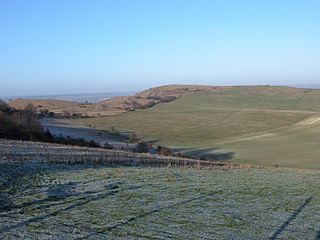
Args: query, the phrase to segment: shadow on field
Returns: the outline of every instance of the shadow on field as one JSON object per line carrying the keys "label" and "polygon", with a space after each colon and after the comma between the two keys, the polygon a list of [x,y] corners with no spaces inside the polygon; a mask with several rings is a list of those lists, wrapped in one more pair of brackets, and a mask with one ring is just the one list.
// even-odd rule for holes
{"label": "shadow on field", "polygon": [[[0,162],[0,180],[1,178],[0,187],[0,214],[6,211],[10,211],[10,210],[29,206],[33,204],[42,203],[47,200],[36,200],[24,203],[18,204],[14,204],[12,200],[15,198],[16,194],[24,191],[30,189],[35,188],[39,182],[42,174],[47,174],[53,172],[60,172],[67,171],[71,170],[70,167],[66,167],[62,165],[58,165],[35,163],[28,162],[23,164],[16,163]],[[60,195],[70,193],[73,184],[61,184],[53,183],[49,185],[48,196],[52,196],[56,194]],[[52,186],[61,187],[62,191],[58,193],[57,189],[52,188]],[[73,166],[73,169],[77,170],[77,166]],[[82,170],[84,166],[80,166]],[[47,186],[42,185],[43,188]]]}
{"label": "shadow on field", "polygon": [[187,204],[191,202],[208,198],[216,194],[217,194],[217,192],[206,195],[200,196],[199,196],[189,199],[182,201],[169,205],[162,207],[158,207],[147,212],[143,213],[140,215],[132,217],[115,225],[109,227],[109,230],[123,226],[128,224],[133,221],[140,219],[152,214],[166,209],[170,209],[175,208],[179,206]]}
{"label": "shadow on field", "polygon": [[[97,201],[121,192],[129,190],[133,190],[150,186],[151,184],[143,184],[124,186],[122,181],[118,181],[108,182],[108,176],[102,179],[93,179],[82,181],[73,181],[61,183],[58,180],[49,178],[49,182],[43,182],[43,176],[49,175],[53,173],[60,173],[87,169],[112,168],[117,168],[117,166],[94,165],[82,164],[83,165],[52,164],[33,162],[16,163],[14,162],[0,162],[0,220],[5,219],[12,219],[13,221],[9,224],[5,221],[0,224],[0,234],[25,226],[31,223],[41,222],[62,213],[84,205],[93,201]],[[91,183],[100,186],[98,190],[87,190]],[[16,216],[24,216],[25,212],[30,213],[29,219],[25,217],[21,219]],[[182,204],[199,199],[195,198],[178,203]],[[163,209],[153,209],[150,213],[146,213],[146,215],[162,210]],[[133,219],[129,219],[129,222],[144,216],[138,216]],[[17,197],[25,201],[16,201]],[[172,206],[167,206],[164,208],[170,208],[179,204]],[[87,189],[84,191],[77,191],[80,189]],[[34,213],[41,213],[35,216]],[[107,184],[103,183],[107,180]],[[87,230],[92,231],[92,229]]]}
{"label": "shadow on field", "polygon": [[[40,184],[42,176],[53,173],[73,171],[88,169],[96,169],[105,167],[112,168],[116,168],[119,166],[109,166],[93,164],[80,164],[76,165],[60,164],[32,163],[33,162],[18,163],[0,162],[0,218],[6,212],[11,210],[24,208],[26,207],[30,207],[35,204],[42,204],[47,202],[56,201],[79,195],[80,194],[74,192],[74,190],[78,184],[84,185],[100,181],[99,179],[77,182],[71,182],[62,184],[60,183],[54,182],[46,184]],[[31,189],[39,190],[39,188],[46,189],[45,192],[48,198],[39,200],[34,200],[18,204],[13,203],[16,196],[26,191],[33,190]],[[89,192],[96,195],[99,192]]]}
{"label": "shadow on field", "polygon": [[[272,235],[269,239],[272,240],[276,240],[279,236],[292,221],[297,217],[300,212],[302,212],[305,207],[309,204],[313,197],[312,196],[308,198],[289,216],[289,217]],[[315,238],[318,239],[318,236]]]}
{"label": "shadow on field", "polygon": [[[32,208],[32,210],[38,210],[44,208],[47,210],[53,207],[60,206],[59,208],[48,213],[43,214],[39,216],[29,218],[29,219],[21,221],[10,226],[0,227],[0,233],[2,233],[33,223],[46,220],[57,215],[89,203],[93,201],[97,201],[102,199],[108,196],[111,196],[117,193],[128,190],[133,190],[141,188],[147,186],[147,185],[138,186],[134,186],[126,188],[120,189],[113,189],[103,190],[92,192],[77,194],[62,198],[61,200],[65,200],[55,203],[51,200],[50,202],[50,198],[44,201],[49,203],[44,206],[39,206],[42,208],[36,207]],[[76,199],[75,196],[79,196]],[[30,207],[29,210],[30,212]]]}
{"label": "shadow on field", "polygon": [[[173,209],[182,205],[184,205],[192,202],[209,198],[220,192],[221,191],[219,191],[206,195],[199,196],[184,200],[176,203],[161,207],[159,206],[149,211],[143,213],[139,215],[128,218],[128,219],[114,225],[108,227],[107,230],[107,231],[111,231],[113,229],[119,228],[131,223],[132,222],[148,216],[161,211],[164,210]],[[97,235],[98,234],[91,234],[89,235],[84,237],[83,239]]]}
{"label": "shadow on field", "polygon": [[[0,219],[3,217],[11,218],[19,214],[24,214],[25,211],[44,212],[42,214],[21,220],[16,219],[15,222],[9,225],[0,225],[0,235],[8,231],[33,223],[46,220],[57,215],[89,203],[93,201],[97,201],[120,192],[138,189],[152,185],[150,184],[135,185],[123,187],[123,182],[119,181],[103,184],[102,189],[93,191],[89,190],[82,192],[77,192],[77,189],[82,189],[84,186],[93,182],[105,181],[107,179],[97,179],[85,181],[60,184],[54,182],[38,186],[37,179],[42,175],[51,172],[57,172],[89,168],[99,168],[100,166],[81,165],[77,166],[74,165],[70,166],[61,164],[57,165],[43,164],[36,164],[30,163],[26,164],[0,163],[0,179],[5,180],[0,183]],[[14,199],[17,193],[32,189],[35,193],[40,192],[47,194],[44,199],[35,200],[31,199],[26,202],[20,203],[14,203]],[[29,191],[27,191],[27,198]]]}
{"label": "shadow on field", "polygon": [[219,161],[226,161],[230,160],[234,158],[235,152],[223,152],[221,151],[217,148],[175,148],[174,151],[178,151],[187,156],[204,160]]}

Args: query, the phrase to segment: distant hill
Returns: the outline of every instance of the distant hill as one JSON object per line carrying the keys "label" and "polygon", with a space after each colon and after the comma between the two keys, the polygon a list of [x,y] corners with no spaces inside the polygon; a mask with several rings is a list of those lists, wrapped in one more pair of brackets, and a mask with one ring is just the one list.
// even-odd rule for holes
{"label": "distant hill", "polygon": [[72,108],[76,108],[80,106],[81,105],[77,102],[61,100],[45,99],[30,99],[18,98],[9,102],[9,105],[17,109],[23,109],[25,108],[27,104],[32,104],[39,109],[46,108],[44,109],[49,109],[53,111],[57,111],[63,109]]}
{"label": "distant hill", "polygon": [[[173,86],[165,86],[147,90],[136,95],[132,98],[142,101],[146,101],[151,97],[161,98],[169,96],[177,97],[177,99],[168,103],[158,105],[143,111],[136,111],[105,118],[89,119],[83,122],[89,122],[96,126],[113,126],[123,129],[135,131],[142,135],[151,137],[157,139],[162,139],[163,143],[173,145],[189,145],[210,143],[214,137],[215,141],[248,134],[255,132],[288,125],[299,121],[313,114],[320,112],[320,90],[302,89],[290,87],[250,86],[218,87],[203,86],[202,88],[197,87]],[[128,98],[114,98],[105,102],[114,103],[117,99],[122,105],[125,100],[129,106]]]}
{"label": "distant hill", "polygon": [[198,85],[166,85],[162,86],[153,88],[140,92],[133,96],[119,97],[112,98],[98,103],[103,106],[106,106],[110,108],[116,108],[128,110],[145,109],[153,106],[159,103],[164,102],[169,102],[174,100],[183,95],[191,93],[198,92],[209,91],[217,88],[212,86]]}
{"label": "distant hill", "polygon": [[88,116],[92,117],[97,116],[106,116],[124,112],[124,110],[118,109],[113,109],[107,108],[97,104],[86,104],[73,101],[56,100],[50,99],[25,99],[19,98],[8,102],[9,106],[18,109],[24,109],[27,104],[32,104],[36,107],[38,111],[47,110],[56,114],[64,114],[67,112],[72,115],[73,114],[80,114],[84,116]]}
{"label": "distant hill", "polygon": [[70,101],[51,99],[32,99],[20,98],[9,101],[9,105],[17,109],[22,109],[29,103],[33,104],[39,111],[42,109],[46,109],[55,113],[62,113],[66,111],[72,113],[86,115],[95,117],[100,116],[107,116],[134,110],[148,108],[162,102],[169,102],[174,100],[183,95],[195,92],[207,91],[217,88],[212,86],[192,85],[169,85],[149,89],[141,92],[133,96],[123,96],[115,97],[93,104],[85,104],[74,101]]}
{"label": "distant hill", "polygon": [[256,163],[260,165],[273,165],[314,168],[320,168],[319,155],[317,144],[320,131],[320,89],[267,86],[230,86],[224,87],[193,85],[169,85],[149,89],[132,96],[115,97],[95,104],[85,104],[69,101],[29,99],[17,99],[10,102],[10,106],[20,109],[25,107],[28,102],[36,106],[38,110],[47,109],[56,113],[67,112],[91,116],[95,118],[77,119],[78,123],[108,130],[113,127],[120,131],[133,131],[140,137],[146,139],[158,139],[162,145],[173,147],[193,156],[209,159]]}
{"label": "distant hill", "polygon": [[235,86],[233,87],[205,87],[203,91],[190,91],[171,88],[167,91],[160,88],[152,89],[141,93],[144,100],[151,96],[169,96],[173,91],[179,99],[166,103],[162,103],[147,109],[106,117],[76,120],[81,124],[92,125],[102,129],[108,129],[112,126],[121,132],[132,131],[142,138],[160,140],[160,144],[175,148],[193,156],[209,159],[227,161],[248,162],[261,165],[273,165],[308,168],[320,168],[319,154],[320,150],[317,146],[319,142],[320,124],[320,89],[305,89],[290,87],[252,86]]}
{"label": "distant hill", "polygon": [[182,96],[202,92],[214,92],[218,94],[228,90],[230,94],[234,91],[241,91],[242,94],[250,94],[276,96],[280,94],[292,97],[299,96],[306,92],[310,92],[312,89],[302,89],[290,87],[251,86],[217,86],[195,85],[167,85],[149,89],[132,96],[124,96],[114,97],[106,100],[91,104],[80,103],[75,101],[70,101],[50,99],[27,99],[21,98],[15,99],[9,102],[9,106],[19,109],[23,109],[29,102],[36,106],[39,111],[42,109],[46,109],[55,113],[62,113],[66,111],[72,113],[85,115],[93,117],[114,115],[125,112],[132,111],[139,109],[146,109],[154,106],[160,103],[169,102],[173,101]]}

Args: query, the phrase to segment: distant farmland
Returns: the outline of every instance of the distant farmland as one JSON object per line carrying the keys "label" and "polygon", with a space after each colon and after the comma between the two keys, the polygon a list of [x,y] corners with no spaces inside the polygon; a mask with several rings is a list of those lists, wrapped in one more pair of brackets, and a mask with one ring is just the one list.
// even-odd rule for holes
{"label": "distant farmland", "polygon": [[[318,137],[319,128],[317,119],[320,111],[320,90],[301,89],[285,87],[232,87],[234,88],[220,89],[183,96],[172,102],[160,104],[152,108],[102,118],[84,119],[78,120],[83,124],[91,124],[103,129],[107,129],[113,126],[121,130],[129,130],[134,131],[144,138],[160,139],[162,144],[174,147],[190,155],[211,158],[223,156],[230,156],[226,158],[222,157],[219,159],[241,162],[246,162],[263,165],[274,165],[294,167],[320,168],[320,162],[316,156],[320,155],[316,143],[320,142]],[[301,136],[306,141],[301,141]],[[223,154],[233,153],[228,155]]]}

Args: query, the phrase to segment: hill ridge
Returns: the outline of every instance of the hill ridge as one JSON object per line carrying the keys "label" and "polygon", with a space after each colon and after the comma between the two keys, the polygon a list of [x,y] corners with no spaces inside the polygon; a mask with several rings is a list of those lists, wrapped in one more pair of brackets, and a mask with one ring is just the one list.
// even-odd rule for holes
{"label": "hill ridge", "polygon": [[137,110],[138,109],[146,109],[154,106],[160,103],[170,102],[176,100],[182,96],[199,92],[221,91],[232,90],[253,93],[277,95],[282,94],[294,94],[303,92],[302,98],[294,104],[299,104],[299,101],[303,99],[303,96],[308,94],[313,91],[317,91],[319,90],[282,86],[257,85],[235,86],[221,86],[199,85],[190,85],[174,84],[172,85],[166,85],[150,88],[142,91],[132,96],[118,96],[93,104],[88,104],[71,101],[52,99],[30,99],[18,98],[9,102],[9,105],[14,108],[22,109],[29,103],[35,105],[38,111],[46,109],[57,114],[62,114],[68,111],[71,115],[75,114],[92,117],[116,115],[120,113]]}

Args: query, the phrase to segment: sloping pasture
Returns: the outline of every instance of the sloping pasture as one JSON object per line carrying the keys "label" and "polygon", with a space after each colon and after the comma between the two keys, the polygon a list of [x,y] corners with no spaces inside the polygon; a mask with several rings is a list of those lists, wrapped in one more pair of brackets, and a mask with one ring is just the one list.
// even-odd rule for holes
{"label": "sloping pasture", "polygon": [[[76,149],[30,143],[16,142],[12,152],[27,151],[35,153],[33,159],[15,159],[19,154],[9,156],[1,151],[0,172],[0,238],[7,239],[181,239],[318,239],[320,235],[320,183],[318,171],[271,168],[260,168],[218,167],[207,169],[178,167],[110,166],[88,163],[76,164],[67,164],[63,161],[47,162],[41,160],[44,149],[50,153],[60,152],[60,157],[64,158],[68,148],[72,153]],[[7,148],[12,141],[1,141],[2,150]],[[91,149],[83,149],[87,154]]]}

